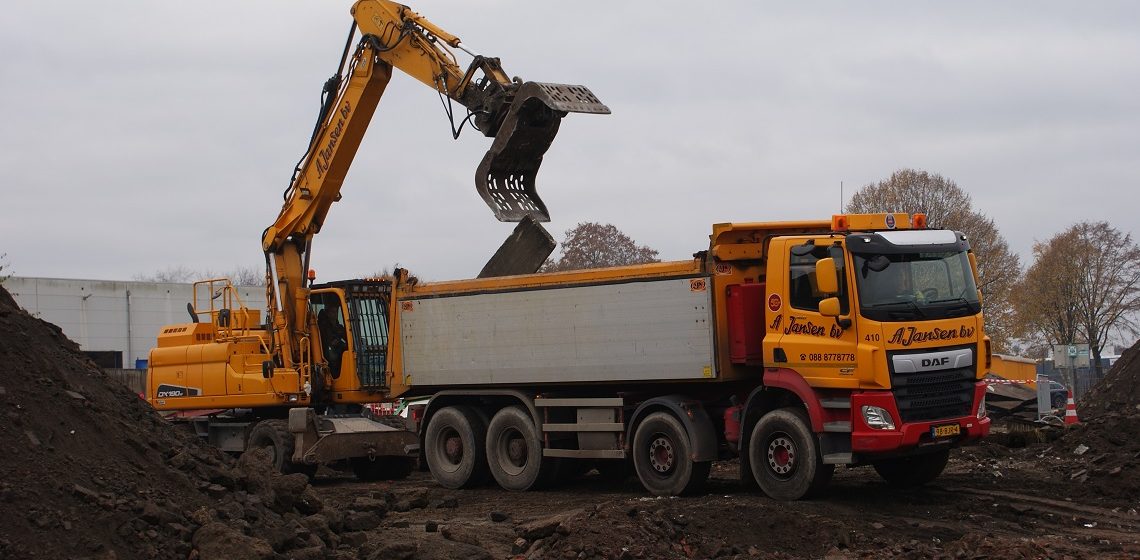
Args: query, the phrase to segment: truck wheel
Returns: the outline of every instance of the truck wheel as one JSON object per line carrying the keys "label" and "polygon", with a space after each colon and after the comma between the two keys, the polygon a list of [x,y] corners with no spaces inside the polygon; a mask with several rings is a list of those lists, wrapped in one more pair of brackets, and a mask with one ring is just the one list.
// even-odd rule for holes
{"label": "truck wheel", "polygon": [[692,448],[685,428],[674,416],[666,412],[654,412],[646,417],[638,426],[635,432],[633,446],[633,459],[635,471],[643,485],[651,494],[660,496],[690,494],[700,491],[708,478],[712,462],[693,462],[692,457]]}
{"label": "truck wheel", "polygon": [[247,444],[247,449],[266,449],[270,451],[273,468],[284,474],[301,473],[311,477],[315,474],[318,465],[307,465],[294,463],[292,459],[295,446],[295,437],[287,428],[287,420],[265,420],[256,424],[250,433]]}
{"label": "truck wheel", "polygon": [[[524,491],[532,488],[551,478],[556,465],[551,461],[544,461],[542,454],[542,443],[537,430],[529,414],[518,406],[509,406],[499,410],[492,419],[487,430],[486,445],[486,456],[491,474],[502,488],[514,491]],[[545,470],[548,476],[543,476]]]}
{"label": "truck wheel", "polygon": [[349,460],[352,471],[359,480],[367,482],[381,480],[400,480],[408,477],[415,465],[415,459],[408,457],[385,456],[372,458],[364,457],[354,457]]}
{"label": "truck wheel", "polygon": [[441,409],[430,419],[425,436],[425,456],[432,476],[440,485],[450,489],[469,488],[486,482],[487,466],[484,442],[486,438],[487,426],[485,418],[474,409],[467,406],[453,406]]}
{"label": "truck wheel", "polygon": [[834,471],[834,465],[824,465],[805,412],[789,407],[770,411],[761,418],[752,431],[749,442],[749,461],[753,476],[763,492],[773,499],[791,501],[817,494],[826,487]]}
{"label": "truck wheel", "polygon": [[936,479],[943,471],[948,462],[949,450],[945,449],[940,451],[915,456],[892,459],[873,463],[873,467],[880,476],[891,485],[902,488],[920,486]]}

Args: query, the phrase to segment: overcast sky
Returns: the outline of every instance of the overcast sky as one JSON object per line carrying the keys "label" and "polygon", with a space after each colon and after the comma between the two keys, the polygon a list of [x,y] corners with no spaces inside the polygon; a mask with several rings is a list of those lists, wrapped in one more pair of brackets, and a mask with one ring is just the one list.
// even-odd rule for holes
{"label": "overcast sky", "polygon": [[[973,197],[974,208],[990,216],[1027,266],[1032,245],[1081,220],[1106,220],[1135,236],[1140,217],[1140,2],[991,2],[667,2],[446,1],[414,3],[413,8],[481,54],[500,57],[506,72],[530,80],[587,85],[614,113],[607,116],[573,114],[566,118],[538,176],[538,191],[549,207],[555,237],[582,220],[611,223],[668,259],[683,259],[705,248],[715,222],[827,218],[840,208],[840,182],[848,193],[908,166],[952,178]],[[15,275],[115,280],[177,266],[214,271],[261,266],[260,232],[275,219],[293,166],[304,150],[315,119],[321,85],[336,68],[350,22],[348,1],[53,2],[8,0],[0,24],[0,162],[4,171],[0,215],[0,252]],[[397,263],[426,280],[473,277],[515,225],[497,222],[474,190],[474,171],[490,141],[472,130],[454,142],[436,92],[398,72],[388,87],[336,204],[314,246],[313,265],[322,281],[367,275]]]}

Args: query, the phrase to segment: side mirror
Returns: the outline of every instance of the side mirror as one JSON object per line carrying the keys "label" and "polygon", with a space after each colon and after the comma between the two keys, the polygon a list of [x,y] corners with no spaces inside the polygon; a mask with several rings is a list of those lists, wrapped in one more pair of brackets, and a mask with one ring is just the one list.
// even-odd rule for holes
{"label": "side mirror", "polygon": [[819,301],[819,313],[826,317],[840,317],[840,302],[838,297],[830,297]]}
{"label": "side mirror", "polygon": [[818,308],[820,314],[826,317],[831,317],[835,318],[836,323],[840,328],[845,329],[849,328],[852,323],[850,317],[841,317],[841,312],[840,301],[838,297],[829,297],[820,301]]}
{"label": "side mirror", "polygon": [[820,292],[826,294],[834,294],[839,292],[838,275],[834,259],[829,257],[821,259],[816,262],[816,267],[815,271],[816,277],[816,284]]}

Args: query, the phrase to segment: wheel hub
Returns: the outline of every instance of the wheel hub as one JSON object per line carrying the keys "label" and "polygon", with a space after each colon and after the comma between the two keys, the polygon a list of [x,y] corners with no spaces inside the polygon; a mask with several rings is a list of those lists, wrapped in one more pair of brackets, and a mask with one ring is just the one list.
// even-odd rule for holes
{"label": "wheel hub", "polygon": [[649,454],[650,464],[654,470],[660,473],[665,473],[671,470],[674,466],[675,458],[672,442],[667,438],[663,436],[659,436],[650,443],[649,450]]}
{"label": "wheel hub", "polygon": [[508,441],[507,448],[507,455],[511,463],[517,466],[525,466],[528,454],[526,442],[520,437],[513,437]]}
{"label": "wheel hub", "polygon": [[456,464],[460,461],[463,455],[463,446],[462,439],[456,434],[445,439],[444,446],[444,451],[447,458],[451,463]]}
{"label": "wheel hub", "polygon": [[779,436],[772,439],[768,447],[767,453],[768,463],[771,470],[775,473],[782,476],[790,473],[795,468],[796,452],[794,445],[787,437]]}

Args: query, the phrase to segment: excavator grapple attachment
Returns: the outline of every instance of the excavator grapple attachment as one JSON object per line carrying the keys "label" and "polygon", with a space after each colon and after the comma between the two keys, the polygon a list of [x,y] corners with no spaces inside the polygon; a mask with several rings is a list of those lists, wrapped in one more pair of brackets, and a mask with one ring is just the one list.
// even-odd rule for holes
{"label": "excavator grapple attachment", "polygon": [[611,111],[596,98],[590,90],[584,86],[533,82],[525,82],[518,89],[489,150],[478,167],[476,174],[476,189],[500,222],[518,222],[528,215],[540,222],[550,221],[549,213],[536,191],[535,179],[543,157],[557,133],[561,119],[569,112],[607,114]]}

